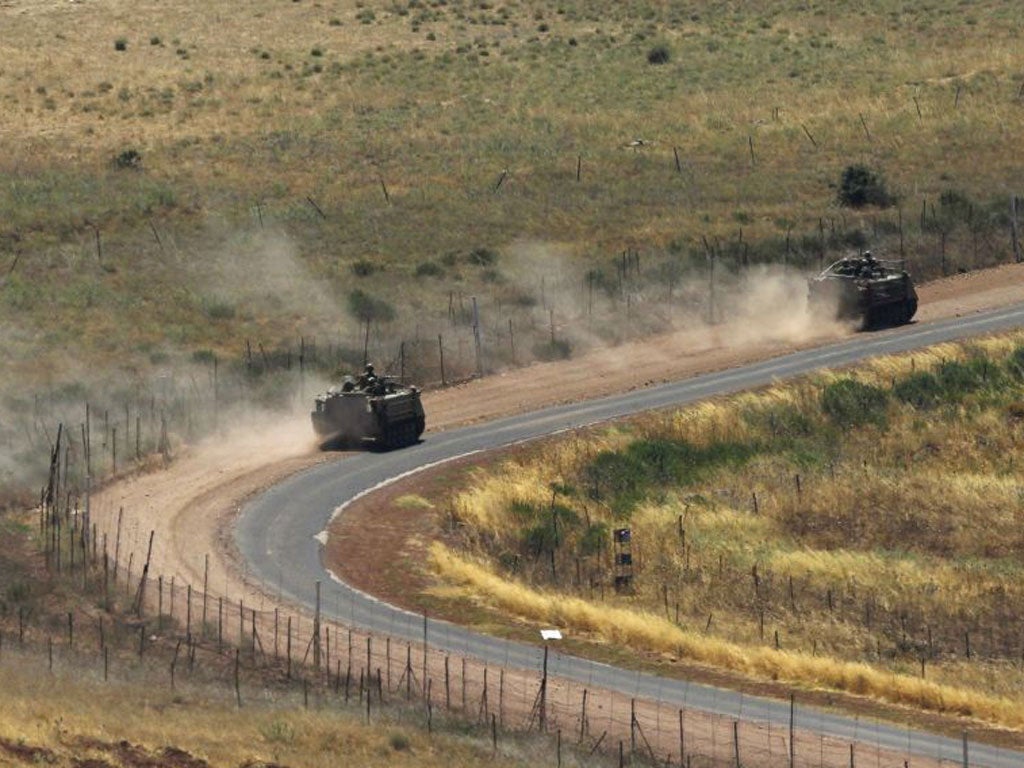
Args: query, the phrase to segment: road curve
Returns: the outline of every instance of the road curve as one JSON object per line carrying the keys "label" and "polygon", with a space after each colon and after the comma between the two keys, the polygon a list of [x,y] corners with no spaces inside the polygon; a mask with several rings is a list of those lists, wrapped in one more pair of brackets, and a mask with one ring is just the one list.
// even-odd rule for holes
{"label": "road curve", "polygon": [[[398,477],[459,456],[500,447],[648,410],[692,403],[708,397],[759,387],[820,369],[845,366],[873,356],[905,352],[937,343],[1024,327],[1024,304],[974,315],[867,334],[832,345],[799,352],[747,366],[595,400],[547,408],[536,412],[426,436],[422,444],[387,454],[365,453],[310,468],[269,489],[243,507],[235,531],[236,544],[247,564],[248,573],[285,598],[312,609],[315,582],[322,581],[322,603],[332,619],[398,638],[413,640],[423,639],[424,617],[386,604],[337,580],[323,568],[319,536],[336,510],[352,499]],[[772,722],[781,726],[789,723],[789,703],[621,669],[555,652],[548,663],[551,674],[635,696],[737,718]],[[427,629],[431,646],[496,664],[530,670],[540,669],[542,648],[485,636],[430,618]],[[961,740],[881,725],[871,729],[870,739],[879,746],[952,761],[963,759]],[[801,707],[796,718],[805,727],[826,736],[852,741],[865,737],[864,726],[851,718]],[[971,765],[992,768],[1018,768],[1024,764],[1024,752],[971,744]]]}

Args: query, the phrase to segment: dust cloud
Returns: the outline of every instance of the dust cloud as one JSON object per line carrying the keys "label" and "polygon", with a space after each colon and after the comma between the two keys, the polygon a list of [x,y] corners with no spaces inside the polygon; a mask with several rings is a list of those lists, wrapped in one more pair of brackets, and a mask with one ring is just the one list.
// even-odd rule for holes
{"label": "dust cloud", "polygon": [[812,309],[808,301],[808,288],[805,276],[785,271],[778,267],[759,266],[750,269],[743,278],[724,298],[729,312],[716,329],[721,343],[728,346],[747,347],[765,342],[781,342],[800,344],[810,341],[844,336],[850,332],[851,326]]}
{"label": "dust cloud", "polygon": [[[537,297],[537,302],[530,310],[532,327],[550,332],[550,310],[555,312],[555,333],[572,341],[573,357],[607,348],[621,348],[623,367],[630,365],[626,347],[637,346],[644,338],[653,341],[645,351],[661,350],[668,361],[680,355],[692,356],[716,350],[739,354],[745,350],[756,351],[764,345],[796,345],[842,337],[851,333],[851,326],[813,311],[808,302],[807,275],[775,265],[755,265],[736,274],[725,270],[716,279],[712,301],[707,272],[649,258],[622,277],[614,264],[610,275],[607,261],[604,265],[604,282],[599,290],[589,289],[585,274],[595,266],[573,256],[569,246],[520,241],[503,253],[502,272],[521,293]],[[607,286],[612,279],[619,281],[617,286]]]}
{"label": "dust cloud", "polygon": [[221,244],[203,256],[204,267],[197,276],[197,289],[209,305],[218,305],[222,311],[230,311],[240,316],[265,314],[289,318],[307,334],[349,332],[355,327],[344,308],[344,301],[333,294],[327,280],[315,278],[299,253],[295,242],[284,233],[268,230],[254,234],[249,232],[211,235],[211,239]]}

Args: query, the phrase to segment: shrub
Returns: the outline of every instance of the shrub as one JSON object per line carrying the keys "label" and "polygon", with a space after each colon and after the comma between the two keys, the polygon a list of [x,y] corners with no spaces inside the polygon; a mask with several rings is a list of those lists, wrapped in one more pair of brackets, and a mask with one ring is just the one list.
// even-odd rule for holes
{"label": "shrub", "polygon": [[846,166],[842,174],[838,195],[838,200],[841,205],[853,208],[861,208],[868,205],[887,207],[893,205],[896,200],[895,196],[888,191],[884,180],[881,176],[865,166],[860,164]]}
{"label": "shrub", "polygon": [[158,36],[150,36],[150,45],[157,46],[161,45],[161,38]]}
{"label": "shrub", "polygon": [[444,272],[441,266],[431,261],[426,261],[417,265],[414,273],[416,277],[437,277],[442,276]]}
{"label": "shrub", "polygon": [[114,163],[117,168],[124,169],[138,169],[141,165],[141,156],[139,152],[133,148],[122,151],[114,159]]}
{"label": "shrub", "polygon": [[260,728],[260,733],[267,742],[273,744],[290,744],[294,742],[295,736],[294,728],[288,723],[282,720],[275,720]]}
{"label": "shrub", "polygon": [[114,47],[116,51],[126,51],[128,44],[127,39],[123,38],[117,38],[114,43]]}
{"label": "shrub", "polygon": [[947,398],[954,400],[958,400],[971,393],[982,389],[991,384],[997,384],[1000,377],[1000,370],[984,358],[977,358],[965,362],[951,361],[943,363],[937,371],[937,378]]}
{"label": "shrub", "polygon": [[893,389],[894,396],[902,402],[909,404],[918,409],[929,409],[938,405],[942,398],[943,390],[937,378],[929,372],[917,372],[897,383]]}
{"label": "shrub", "polygon": [[411,745],[410,740],[406,734],[398,732],[390,734],[389,743],[392,749],[396,751],[404,751],[409,749]]}
{"label": "shrub", "polygon": [[376,321],[381,322],[389,322],[395,319],[396,313],[392,306],[385,301],[374,297],[359,288],[349,294],[348,301],[349,311],[358,319],[364,322]]}
{"label": "shrub", "polygon": [[648,51],[647,56],[648,63],[652,65],[662,65],[668,63],[671,56],[669,48],[665,45],[661,44],[655,46]]}
{"label": "shrub", "polygon": [[235,317],[235,308],[230,303],[220,300],[216,300],[206,303],[204,307],[207,317],[211,319],[222,319],[227,320]]}
{"label": "shrub", "polygon": [[581,472],[588,496],[595,500],[607,499],[614,513],[625,518],[650,490],[663,489],[667,486],[684,487],[697,481],[709,471],[722,466],[741,466],[757,452],[753,446],[729,442],[715,443],[705,447],[693,446],[685,442],[660,439],[642,439],[632,443],[622,451],[601,451]]}
{"label": "shrub", "polygon": [[869,424],[884,426],[888,401],[888,396],[885,390],[850,379],[842,379],[825,386],[821,396],[822,411],[838,426],[844,428]]}
{"label": "shrub", "polygon": [[378,267],[373,263],[365,259],[360,259],[353,263],[350,267],[353,274],[359,277],[367,277],[378,271]]}
{"label": "shrub", "polygon": [[470,263],[479,266],[492,266],[497,260],[497,254],[493,251],[487,248],[479,247],[470,252],[467,259]]}
{"label": "shrub", "polygon": [[751,426],[768,433],[773,437],[787,439],[810,436],[813,432],[814,425],[808,415],[796,405],[778,404],[773,406],[747,408],[742,414],[744,421]]}

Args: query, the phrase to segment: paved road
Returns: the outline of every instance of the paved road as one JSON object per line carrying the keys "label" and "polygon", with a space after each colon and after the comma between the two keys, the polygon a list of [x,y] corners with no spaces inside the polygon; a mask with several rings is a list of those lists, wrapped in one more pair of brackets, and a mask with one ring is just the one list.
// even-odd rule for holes
{"label": "paved road", "polygon": [[[423,617],[385,604],[336,580],[323,569],[318,538],[336,509],[351,499],[401,475],[469,453],[491,449],[648,410],[691,403],[712,396],[758,387],[823,368],[844,366],[872,356],[902,352],[950,340],[1024,326],[1024,304],[992,312],[858,336],[835,345],[804,351],[744,367],[591,401],[555,407],[474,426],[426,436],[422,444],[387,454],[363,453],[307,470],[270,489],[243,508],[236,530],[236,541],[253,574],[279,594],[311,609],[315,581],[323,581],[323,602],[332,618],[398,638],[417,640],[423,637]],[[637,696],[734,717],[788,724],[789,704],[681,681],[669,680],[555,653],[549,663],[551,674]],[[507,667],[539,670],[542,650],[538,647],[483,636],[448,623],[430,619],[428,629],[431,646]],[[870,740],[881,746],[954,761],[962,759],[961,741],[919,732],[881,726],[871,730]],[[852,719],[801,707],[797,722],[824,735],[850,741],[865,737],[864,726]],[[1019,768],[1024,765],[1024,753],[971,744],[971,765],[993,768]]]}

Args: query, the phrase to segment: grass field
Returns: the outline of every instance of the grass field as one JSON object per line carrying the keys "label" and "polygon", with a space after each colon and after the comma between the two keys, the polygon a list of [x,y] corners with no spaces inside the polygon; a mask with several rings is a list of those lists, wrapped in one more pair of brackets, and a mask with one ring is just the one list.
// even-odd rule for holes
{"label": "grass field", "polygon": [[[392,688],[389,666],[386,686],[373,692],[372,710],[364,704],[362,666],[354,679],[350,702],[348,681],[341,694],[340,676],[331,684],[329,669],[312,669],[297,655],[292,664],[277,663],[276,639],[272,659],[212,641],[220,632],[216,621],[192,632],[167,613],[141,620],[146,636],[144,653],[139,650],[140,617],[131,610],[131,598],[116,586],[104,594],[102,568],[90,568],[90,589],[83,590],[80,561],[76,573],[65,556],[63,571],[34,549],[38,533],[35,527],[0,517],[0,675],[0,766],[47,765],[74,768],[203,768],[207,766],[332,766],[353,763],[375,766],[528,765],[555,760],[557,747],[547,735],[524,732],[507,720],[496,731],[466,710],[449,709],[439,696],[429,714],[422,698],[407,700],[400,684]],[[557,753],[566,765],[603,764],[604,756],[583,758],[583,751],[568,745]]]}
{"label": "grass field", "polygon": [[[1016,180],[1009,132],[1021,111],[1021,25],[1012,2],[938,3],[912,8],[887,0],[812,8],[790,3],[567,3],[361,2],[178,5],[112,1],[88,4],[11,3],[3,9],[0,139],[2,154],[0,261],[0,301],[5,369],[23,380],[77,379],[75,365],[148,371],[153,361],[206,349],[237,357],[246,337],[270,346],[328,334],[359,348],[359,318],[350,301],[356,286],[396,310],[374,312],[381,344],[449,321],[449,293],[479,294],[490,322],[545,323],[552,307],[566,326],[579,311],[579,283],[588,269],[613,284],[615,259],[627,248],[643,252],[647,269],[634,286],[636,304],[663,302],[666,276],[704,270],[704,237],[729,269],[765,260],[812,266],[828,255],[869,243],[897,252],[897,224],[902,219],[905,252],[922,274],[939,271],[938,250],[948,251],[947,270],[1009,258],[1008,201]],[[843,168],[858,162],[877,170],[899,197],[900,210],[837,208],[836,189]]]}
{"label": "grass field", "polygon": [[[574,354],[577,350],[728,314],[750,266],[772,262],[802,272],[860,246],[906,258],[918,278],[1012,260],[1009,201],[1016,179],[1012,131],[1021,110],[1021,24],[1013,2],[940,2],[913,8],[888,0],[831,3],[827,9],[775,2],[665,4],[642,2],[361,2],[171,5],[156,2],[36,3],[19,0],[0,8],[0,176],[0,405],[0,477],[9,483],[44,431],[88,401],[103,411],[197,395],[219,359],[226,400],[280,400],[290,381],[260,381],[262,370],[305,355],[325,374],[358,366],[364,353],[397,372],[401,341],[406,373],[422,383],[441,380],[437,335],[443,334],[449,380],[474,372],[471,300],[478,298],[486,369]],[[852,208],[836,204],[842,172],[854,164],[876,172],[893,205]],[[720,287],[714,308],[707,291],[710,260]]]}
{"label": "grass field", "polygon": [[[560,442],[484,473],[452,500],[453,541],[434,550],[441,579],[462,588],[465,595],[531,621],[552,622],[595,640],[804,686],[820,686],[948,713],[965,714],[1010,728],[1021,729],[1024,642],[1017,619],[1024,608],[1021,566],[1022,485],[1018,461],[1024,380],[1024,339],[1018,335],[936,348],[701,405]],[[631,531],[630,544],[614,543],[612,532],[625,527]],[[615,590],[614,579],[628,573],[633,579],[626,590]]]}

